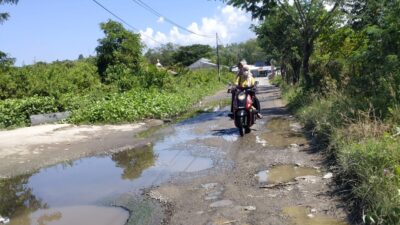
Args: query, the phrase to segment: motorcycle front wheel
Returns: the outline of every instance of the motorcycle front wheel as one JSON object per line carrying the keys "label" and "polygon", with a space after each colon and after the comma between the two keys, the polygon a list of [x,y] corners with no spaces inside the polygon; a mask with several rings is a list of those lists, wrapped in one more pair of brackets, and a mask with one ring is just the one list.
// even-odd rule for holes
{"label": "motorcycle front wheel", "polygon": [[251,132],[251,129],[248,127],[245,128],[245,133],[247,134]]}
{"label": "motorcycle front wheel", "polygon": [[240,135],[241,136],[243,137],[245,133],[246,128],[242,125],[246,124],[244,122],[246,118],[244,117],[238,117],[237,120],[238,118],[237,124],[238,124],[237,128],[238,127]]}

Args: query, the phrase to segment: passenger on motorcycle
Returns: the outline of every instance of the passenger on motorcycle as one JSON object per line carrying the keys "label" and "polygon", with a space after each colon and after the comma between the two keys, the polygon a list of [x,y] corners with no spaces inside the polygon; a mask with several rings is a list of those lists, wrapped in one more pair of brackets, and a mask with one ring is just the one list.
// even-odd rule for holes
{"label": "passenger on motorcycle", "polygon": [[[255,86],[255,80],[252,74],[249,70],[249,67],[247,66],[243,66],[241,71],[240,69],[237,78],[235,84],[237,88],[241,89],[242,88],[250,88]],[[255,91],[250,92],[250,93],[253,98],[253,105],[256,109],[256,113],[258,118],[261,119],[262,117],[262,115],[260,113],[260,103],[258,99],[255,95]]]}

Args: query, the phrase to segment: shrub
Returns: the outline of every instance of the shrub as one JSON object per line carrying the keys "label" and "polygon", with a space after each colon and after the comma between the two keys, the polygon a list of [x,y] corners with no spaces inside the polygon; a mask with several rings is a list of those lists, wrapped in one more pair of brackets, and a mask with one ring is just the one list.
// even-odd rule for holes
{"label": "shrub", "polygon": [[345,177],[346,182],[352,184],[352,193],[358,201],[364,212],[364,219],[367,224],[397,224],[400,220],[400,152],[399,150],[400,142],[389,135],[384,135],[383,137],[377,138],[370,138],[357,142],[352,141],[339,144],[338,161],[342,172],[342,176]]}
{"label": "shrub", "polygon": [[58,110],[55,99],[50,97],[31,97],[24,99],[11,99],[0,101],[0,128],[14,127],[19,126],[26,126],[30,124],[29,116],[35,114],[46,113],[57,112]]}

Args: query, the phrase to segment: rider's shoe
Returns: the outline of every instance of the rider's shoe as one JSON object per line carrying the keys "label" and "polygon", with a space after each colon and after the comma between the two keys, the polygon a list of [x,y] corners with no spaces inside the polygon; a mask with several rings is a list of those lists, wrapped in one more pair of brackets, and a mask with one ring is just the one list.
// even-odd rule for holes
{"label": "rider's shoe", "polygon": [[258,119],[262,119],[264,117],[259,113],[257,113],[257,117]]}

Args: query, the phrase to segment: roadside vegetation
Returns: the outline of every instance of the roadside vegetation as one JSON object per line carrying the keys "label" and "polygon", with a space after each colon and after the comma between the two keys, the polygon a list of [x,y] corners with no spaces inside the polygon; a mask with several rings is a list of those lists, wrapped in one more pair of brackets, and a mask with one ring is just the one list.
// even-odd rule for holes
{"label": "roadside vegetation", "polygon": [[8,128],[26,126],[30,124],[29,116],[34,114],[72,111],[68,121],[76,124],[87,123],[114,123],[131,122],[147,118],[166,118],[173,117],[184,112],[203,97],[213,93],[222,87],[233,78],[232,74],[223,70],[220,83],[216,70],[205,70],[189,71],[180,65],[171,68],[177,73],[161,68],[157,68],[142,56],[143,47],[140,40],[140,36],[124,29],[122,25],[113,21],[109,21],[100,25],[106,36],[99,40],[99,45],[96,49],[97,57],[82,58],[74,61],[59,61],[51,63],[44,63],[40,62],[33,65],[18,67],[13,66],[15,60],[4,53],[0,52],[0,128]]}
{"label": "roadside vegetation", "polygon": [[[319,141],[320,148],[325,150],[327,156],[338,174],[337,180],[340,185],[339,192],[344,194],[353,213],[354,222],[362,222],[366,224],[381,224],[394,225],[400,223],[400,61],[400,1],[293,1],[292,6],[284,1],[257,1],[231,0],[226,2],[251,12],[254,17],[260,19],[261,23],[254,28],[261,46],[265,49],[281,68],[282,76],[274,78],[274,83],[282,87],[284,97],[289,107]],[[324,7],[329,3],[331,7]]]}

